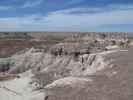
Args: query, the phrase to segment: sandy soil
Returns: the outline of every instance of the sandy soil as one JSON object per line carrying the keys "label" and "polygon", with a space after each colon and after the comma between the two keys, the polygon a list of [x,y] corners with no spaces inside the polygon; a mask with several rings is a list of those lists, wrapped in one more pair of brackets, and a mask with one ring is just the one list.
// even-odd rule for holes
{"label": "sandy soil", "polygon": [[27,73],[28,72],[25,73],[20,75],[21,77],[21,78],[8,81],[4,81],[0,82],[0,100],[43,100],[44,97],[43,96],[44,94],[38,91],[33,91],[34,87],[29,84],[30,80],[31,82],[30,76],[31,78],[31,74],[29,72]]}

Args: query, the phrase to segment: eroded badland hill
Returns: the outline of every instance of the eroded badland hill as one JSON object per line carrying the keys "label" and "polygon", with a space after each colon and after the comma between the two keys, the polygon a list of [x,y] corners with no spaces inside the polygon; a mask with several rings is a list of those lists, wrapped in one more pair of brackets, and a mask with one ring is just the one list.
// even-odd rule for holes
{"label": "eroded badland hill", "polygon": [[97,33],[93,32],[87,33],[75,33],[77,32],[69,33],[48,32],[40,33],[12,33],[6,32],[8,33],[0,33],[0,100],[133,100],[133,66],[133,51],[132,40],[133,38],[131,33],[108,33],[110,32],[102,33]]}

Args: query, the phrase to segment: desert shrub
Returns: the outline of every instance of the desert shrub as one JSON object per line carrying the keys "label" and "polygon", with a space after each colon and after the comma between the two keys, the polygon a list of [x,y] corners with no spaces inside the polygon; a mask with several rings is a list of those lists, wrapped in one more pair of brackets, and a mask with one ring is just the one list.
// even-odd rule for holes
{"label": "desert shrub", "polygon": [[106,38],[106,34],[105,33],[101,33],[100,36],[101,39],[105,39]]}
{"label": "desert shrub", "polygon": [[125,47],[125,43],[121,41],[118,43],[118,45],[120,48],[124,48]]}
{"label": "desert shrub", "polygon": [[94,40],[94,43],[98,43],[98,41],[96,40]]}
{"label": "desert shrub", "polygon": [[132,41],[128,40],[124,42],[120,41],[118,44],[119,47],[122,48],[128,48],[131,42]]}
{"label": "desert shrub", "polygon": [[127,40],[125,45],[126,47],[127,48],[128,48],[131,42],[131,40]]}
{"label": "desert shrub", "polygon": [[112,40],[111,43],[111,45],[116,45],[116,41],[114,40]]}
{"label": "desert shrub", "polygon": [[127,40],[127,43],[130,44],[131,42],[131,40]]}

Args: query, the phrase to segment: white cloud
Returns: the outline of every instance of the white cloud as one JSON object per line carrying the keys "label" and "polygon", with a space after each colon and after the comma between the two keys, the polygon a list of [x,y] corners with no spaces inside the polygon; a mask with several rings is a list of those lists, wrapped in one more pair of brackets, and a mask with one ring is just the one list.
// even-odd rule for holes
{"label": "white cloud", "polygon": [[[62,13],[57,12],[59,13],[52,12],[54,13],[49,14],[49,16],[44,19],[50,22],[48,24],[52,26],[61,26],[59,27],[68,26],[74,26],[78,27],[77,26],[81,27],[86,26],[90,27],[97,26],[104,24],[129,24],[133,23],[133,10],[123,10],[125,11],[119,10],[120,11],[116,10],[118,11],[105,12],[90,14],[91,13],[77,14],[68,14],[61,12]],[[130,17],[129,15],[130,13]]]}
{"label": "white cloud", "polygon": [[12,29],[13,27],[13,29],[17,28],[16,21],[16,19],[12,20],[14,19],[8,18],[0,18],[0,31],[2,29],[7,30],[8,29]]}
{"label": "white cloud", "polygon": [[[3,21],[4,21],[7,23],[12,23],[16,26],[10,29],[15,30],[28,31],[26,30],[35,31],[90,31],[90,29],[94,29],[100,26],[108,24],[116,24],[114,25],[123,24],[133,24],[133,9],[122,10],[120,9],[109,11],[96,13],[90,14],[92,13],[73,14],[67,13],[75,10],[80,11],[85,10],[87,9],[78,8],[75,9],[73,10],[74,9],[70,10],[70,9],[59,11],[49,13],[47,16],[36,15],[21,17],[7,18],[3,18],[5,19],[0,18],[0,22]],[[96,8],[94,9],[98,9],[98,10],[100,9]],[[4,25],[5,27],[6,29],[6,25]],[[88,9],[90,8],[86,8]],[[0,26],[1,27],[1,24]],[[3,28],[0,28],[1,29]]]}
{"label": "white cloud", "polygon": [[69,14],[72,13],[70,14],[74,13],[81,14],[79,13],[84,13],[95,12],[99,12],[104,10],[101,8],[72,8],[70,9],[61,10],[57,11],[53,12],[53,13],[57,14],[60,13],[65,14]]}
{"label": "white cloud", "polygon": [[25,2],[23,6],[21,7],[24,8],[31,8],[39,5],[44,1],[42,0],[38,0],[34,1],[36,0],[32,1],[34,0]]}
{"label": "white cloud", "polygon": [[83,8],[73,8],[62,10],[56,11],[53,13],[61,13],[68,14],[72,13],[70,14],[74,13],[75,15],[75,13],[79,14],[82,13],[80,14],[85,13],[94,13],[92,12],[96,13],[103,12],[109,11],[107,12],[111,11],[115,11],[119,10],[117,11],[123,10],[121,11],[126,10],[128,10],[133,9],[133,4],[123,5],[125,4],[118,4],[120,5],[116,4],[112,4],[114,5],[110,5],[103,7],[99,7],[95,8],[97,7],[93,7],[87,8],[89,7]]}
{"label": "white cloud", "polygon": [[0,5],[0,11],[7,11],[13,9],[26,8],[31,8],[37,6],[43,2],[43,0],[33,0],[31,1],[27,1],[21,6],[5,6],[7,5],[4,6]]}

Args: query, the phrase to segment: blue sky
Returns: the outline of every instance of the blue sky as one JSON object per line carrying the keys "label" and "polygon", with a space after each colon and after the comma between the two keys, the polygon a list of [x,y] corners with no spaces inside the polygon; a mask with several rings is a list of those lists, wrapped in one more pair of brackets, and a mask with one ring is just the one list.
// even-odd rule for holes
{"label": "blue sky", "polygon": [[133,0],[0,0],[0,31],[58,31],[56,32],[63,31],[67,32],[66,31],[70,32],[74,31],[87,32],[95,31],[96,32],[100,31],[125,32],[133,32],[133,27],[132,29],[133,23]]}

